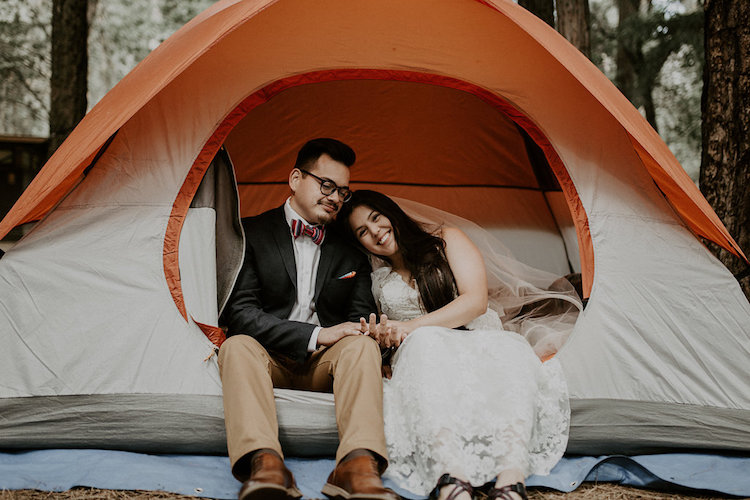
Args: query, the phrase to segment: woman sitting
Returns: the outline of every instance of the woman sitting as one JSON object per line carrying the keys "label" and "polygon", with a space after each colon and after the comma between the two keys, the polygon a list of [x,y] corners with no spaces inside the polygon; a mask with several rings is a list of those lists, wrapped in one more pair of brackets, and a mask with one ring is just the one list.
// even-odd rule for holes
{"label": "woman sitting", "polygon": [[498,314],[488,306],[488,285],[482,255],[469,238],[457,228],[441,227],[429,232],[407,214],[392,200],[379,192],[362,190],[356,192],[338,216],[339,225],[366,251],[386,264],[373,270],[373,292],[385,321],[380,321],[388,333],[381,341],[398,348],[392,360],[392,379],[384,381],[384,414],[390,465],[385,475],[407,490],[424,495],[432,490],[431,498],[470,500],[474,489],[482,486],[489,499],[526,499],[524,480],[529,474],[547,474],[562,456],[567,444],[569,413],[567,390],[560,364],[554,359],[542,364],[527,341],[516,332],[505,330]]}

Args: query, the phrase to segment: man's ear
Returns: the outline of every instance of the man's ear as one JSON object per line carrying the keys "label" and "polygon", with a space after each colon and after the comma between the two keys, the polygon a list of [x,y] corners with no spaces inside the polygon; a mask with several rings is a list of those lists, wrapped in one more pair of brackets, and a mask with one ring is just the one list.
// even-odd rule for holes
{"label": "man's ear", "polygon": [[289,180],[288,180],[290,188],[293,193],[296,192],[298,185],[301,180],[302,175],[301,171],[296,168],[293,168],[289,175]]}

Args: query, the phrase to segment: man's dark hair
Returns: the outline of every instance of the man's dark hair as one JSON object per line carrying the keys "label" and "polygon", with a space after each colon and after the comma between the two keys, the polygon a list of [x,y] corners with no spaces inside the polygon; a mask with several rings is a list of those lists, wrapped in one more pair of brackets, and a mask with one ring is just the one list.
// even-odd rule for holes
{"label": "man's dark hair", "polygon": [[327,138],[317,138],[307,142],[299,151],[294,167],[309,170],[316,161],[325,153],[334,160],[343,164],[348,167],[352,166],[356,159],[356,155],[352,148],[345,144],[335,139]]}

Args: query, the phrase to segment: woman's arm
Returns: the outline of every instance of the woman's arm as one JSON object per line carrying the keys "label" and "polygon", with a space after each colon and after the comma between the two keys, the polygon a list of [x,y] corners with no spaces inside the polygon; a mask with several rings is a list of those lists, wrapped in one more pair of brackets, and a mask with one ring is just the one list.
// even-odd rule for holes
{"label": "woman's arm", "polygon": [[407,334],[420,326],[441,326],[451,328],[463,326],[482,314],[486,312],[488,304],[487,280],[484,262],[481,253],[471,240],[460,230],[456,228],[444,228],[442,236],[445,242],[445,252],[447,260],[455,279],[459,295],[452,301],[441,308],[410,321],[402,322],[388,322],[397,328],[405,330]]}

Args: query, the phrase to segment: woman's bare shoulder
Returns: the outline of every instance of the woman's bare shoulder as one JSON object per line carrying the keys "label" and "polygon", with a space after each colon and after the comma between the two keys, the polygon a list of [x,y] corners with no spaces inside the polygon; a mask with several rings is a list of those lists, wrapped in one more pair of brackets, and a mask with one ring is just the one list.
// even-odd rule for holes
{"label": "woman's bare shoulder", "polygon": [[441,235],[445,243],[445,250],[450,262],[451,255],[465,258],[471,255],[475,255],[481,258],[481,255],[478,249],[472,240],[460,228],[446,226],[442,230],[442,234]]}
{"label": "woman's bare shoulder", "polygon": [[449,226],[445,226],[441,228],[440,235],[446,243],[447,245],[453,242],[460,243],[471,242],[467,235],[463,231],[458,228]]}

